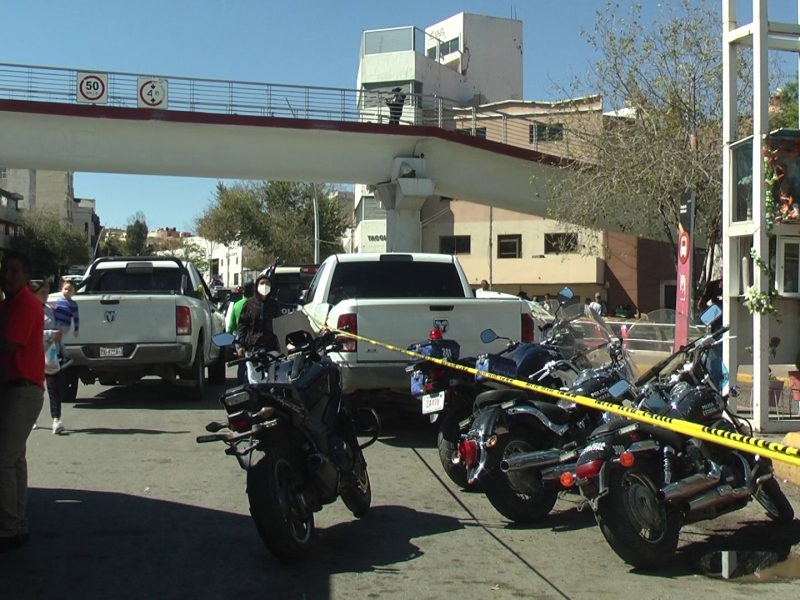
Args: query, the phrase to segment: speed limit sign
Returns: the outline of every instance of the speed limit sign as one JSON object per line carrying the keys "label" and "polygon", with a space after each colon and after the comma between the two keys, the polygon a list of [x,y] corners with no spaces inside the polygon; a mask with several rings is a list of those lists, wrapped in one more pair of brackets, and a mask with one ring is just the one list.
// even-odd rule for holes
{"label": "speed limit sign", "polygon": [[108,75],[105,73],[96,73],[78,72],[76,76],[76,91],[78,103],[97,104],[108,104]]}

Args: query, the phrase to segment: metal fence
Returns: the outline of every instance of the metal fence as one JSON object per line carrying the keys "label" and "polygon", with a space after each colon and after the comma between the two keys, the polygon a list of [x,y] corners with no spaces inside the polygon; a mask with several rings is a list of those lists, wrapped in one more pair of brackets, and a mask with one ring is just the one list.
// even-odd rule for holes
{"label": "metal fence", "polygon": [[[486,107],[468,107],[454,100],[438,96],[403,92],[399,96],[391,91],[374,91],[181,77],[175,76],[153,76],[167,82],[166,110],[210,113],[350,122],[365,122],[435,127],[518,147],[564,157],[585,158],[591,147],[578,133],[557,122],[557,115],[546,118],[512,113]],[[92,71],[0,63],[0,98],[73,104],[78,102],[78,74]],[[105,103],[114,107],[136,108],[139,103],[141,73],[106,72],[107,88]]]}

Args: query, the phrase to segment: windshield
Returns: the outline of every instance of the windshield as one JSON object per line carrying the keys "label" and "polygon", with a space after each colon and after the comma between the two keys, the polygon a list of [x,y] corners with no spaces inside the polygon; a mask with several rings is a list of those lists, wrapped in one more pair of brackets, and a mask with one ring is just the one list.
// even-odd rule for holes
{"label": "windshield", "polygon": [[465,292],[458,271],[452,263],[440,262],[406,261],[376,261],[374,262],[342,262],[337,264],[333,274],[328,302],[334,305],[345,299],[379,299],[390,298],[394,299],[415,298],[465,298]]}
{"label": "windshield", "polygon": [[[595,311],[587,305],[575,303],[562,306],[557,312],[556,320],[551,337],[551,343],[559,347],[564,355],[573,358],[584,356],[593,367],[599,367],[609,363],[608,347],[611,342],[619,342],[619,339],[605,320]],[[622,352],[623,359],[629,371],[629,377],[635,380],[638,376],[638,370],[625,349],[623,347]]]}

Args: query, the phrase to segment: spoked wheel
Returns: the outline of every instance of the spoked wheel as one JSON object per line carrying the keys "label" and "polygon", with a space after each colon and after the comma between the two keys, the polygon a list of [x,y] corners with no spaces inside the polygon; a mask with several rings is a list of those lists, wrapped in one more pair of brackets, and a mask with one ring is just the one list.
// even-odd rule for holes
{"label": "spoked wheel", "polygon": [[354,483],[344,486],[341,491],[341,497],[344,503],[355,517],[361,517],[365,515],[371,506],[371,485],[367,468],[366,462],[361,451],[359,449],[354,471],[355,479]]}
{"label": "spoked wheel", "polygon": [[[559,490],[555,487],[543,485],[534,472],[529,471],[502,473],[498,467],[483,482],[483,489],[492,506],[501,514],[515,523],[532,523],[544,519],[552,510],[557,500]],[[503,459],[518,453],[529,452],[541,449],[544,441],[535,437],[540,434],[526,430],[509,432],[503,451]],[[529,490],[523,494],[522,489]]]}
{"label": "spoked wheel", "polygon": [[641,569],[650,569],[662,565],[672,557],[677,549],[680,524],[679,515],[673,511],[668,512],[666,505],[658,501],[656,496],[658,489],[654,483],[656,479],[649,470],[635,467],[629,469],[614,469],[609,477],[609,493],[599,502],[597,512],[598,522],[605,539],[620,558],[633,567]]}
{"label": "spoked wheel", "polygon": [[792,506],[781,489],[778,482],[773,478],[764,482],[754,494],[755,499],[764,507],[769,518],[781,524],[790,524],[794,519],[794,511]]}
{"label": "spoked wheel", "polygon": [[470,415],[470,410],[466,408],[460,410],[448,409],[442,417],[437,436],[437,443],[440,461],[448,477],[457,485],[462,488],[468,488],[468,480],[467,469],[461,461],[454,463],[453,458],[458,455],[458,445],[460,437],[459,423]]}
{"label": "spoked wheel", "polygon": [[262,540],[271,552],[284,562],[295,562],[305,557],[308,552],[314,530],[314,519],[313,514],[306,504],[298,486],[297,477],[298,472],[281,448],[271,448],[256,466],[248,470],[247,491],[251,514]]}

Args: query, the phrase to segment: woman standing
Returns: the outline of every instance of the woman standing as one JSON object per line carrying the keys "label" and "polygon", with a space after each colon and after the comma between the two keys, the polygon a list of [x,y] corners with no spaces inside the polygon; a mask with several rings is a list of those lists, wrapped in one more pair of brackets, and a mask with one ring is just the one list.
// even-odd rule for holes
{"label": "woman standing", "polygon": [[[47,301],[49,291],[47,281],[33,280],[30,284],[31,290],[43,304],[44,314],[44,327],[43,342],[46,346],[52,342],[57,344],[61,341],[62,333],[57,327],[54,313]],[[50,405],[50,412],[53,420],[52,427],[53,434],[61,434],[65,430],[61,418],[61,406],[63,377],[61,371],[54,374],[46,374],[46,384]]]}

